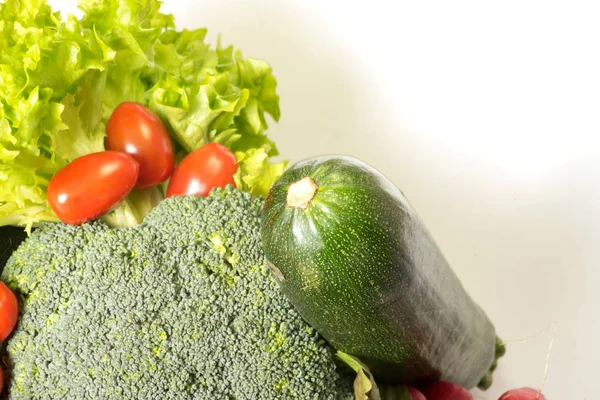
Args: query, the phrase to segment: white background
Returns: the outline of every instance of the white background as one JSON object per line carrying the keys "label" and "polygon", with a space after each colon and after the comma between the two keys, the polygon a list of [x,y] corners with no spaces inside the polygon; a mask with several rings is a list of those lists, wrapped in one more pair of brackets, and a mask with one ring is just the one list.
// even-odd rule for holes
{"label": "white background", "polygon": [[[225,44],[233,44],[249,56],[270,61],[280,86],[282,121],[271,126],[270,135],[279,145],[283,158],[294,160],[325,153],[344,153],[358,157],[378,168],[400,187],[423,219],[471,295],[484,307],[504,340],[518,340],[539,334],[555,321],[557,329],[544,390],[549,400],[599,399],[598,372],[600,327],[599,261],[600,235],[600,59],[600,9],[590,1],[531,1],[365,2],[291,0],[281,1],[170,0],[163,9],[174,13],[178,27],[208,27],[208,40],[214,43],[219,32]],[[507,389],[524,386],[536,387],[542,382],[548,347],[552,338],[552,330],[525,343],[510,344],[496,374],[494,386],[485,393],[474,391],[475,398],[495,400]],[[75,1],[53,1],[64,10],[74,10]]]}

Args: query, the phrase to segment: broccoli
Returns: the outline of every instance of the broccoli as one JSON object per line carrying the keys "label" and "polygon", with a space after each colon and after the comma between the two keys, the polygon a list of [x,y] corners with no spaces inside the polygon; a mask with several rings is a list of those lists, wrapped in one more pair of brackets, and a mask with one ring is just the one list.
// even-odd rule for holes
{"label": "broccoli", "polygon": [[263,200],[230,187],[216,189],[206,198],[188,196],[165,199],[150,212],[141,224],[130,228],[112,229],[98,221],[79,226],[51,223],[41,226],[14,252],[1,277],[18,294],[21,310],[17,327],[2,349],[8,366],[9,398],[156,399],[352,399],[352,378],[338,371],[334,359],[334,351],[301,317],[282,293],[267,267],[260,240],[259,220]]}

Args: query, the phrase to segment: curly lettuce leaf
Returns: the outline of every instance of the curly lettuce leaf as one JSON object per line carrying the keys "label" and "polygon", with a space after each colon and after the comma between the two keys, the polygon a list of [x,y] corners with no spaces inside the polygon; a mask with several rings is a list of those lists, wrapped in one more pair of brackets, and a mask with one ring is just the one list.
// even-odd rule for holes
{"label": "curly lettuce leaf", "polygon": [[342,361],[356,373],[356,377],[354,383],[354,388],[355,400],[381,400],[381,398],[378,387],[374,379],[367,366],[358,358],[344,352],[338,351],[336,353],[336,357]]}
{"label": "curly lettuce leaf", "polygon": [[53,12],[44,1],[8,1],[0,6],[1,39],[0,48],[0,225],[24,225],[28,230],[39,221],[53,221],[57,219],[49,207],[45,195],[48,182],[55,173],[70,161],[82,155],[104,149],[103,141],[104,133],[92,126],[98,120],[92,117],[97,89],[93,86],[98,83],[90,74],[103,70],[114,54],[93,32],[83,32],[74,16],[62,22],[59,14]]}
{"label": "curly lettuce leaf", "polygon": [[355,400],[410,400],[413,398],[411,394],[404,385],[378,385],[366,364],[363,363],[359,358],[341,351],[337,351],[335,356],[357,374],[353,383]]}
{"label": "curly lettuce leaf", "polygon": [[272,70],[266,62],[253,59],[244,59],[239,50],[234,53],[233,47],[222,48],[219,43],[216,51],[211,51],[204,43],[205,30],[164,34],[156,45],[155,62],[164,72],[149,91],[151,107],[167,122],[172,135],[181,147],[190,152],[209,142],[215,141],[224,143],[225,139],[218,137],[225,132],[229,136],[234,129],[236,136],[229,143],[233,151],[245,151],[252,148],[265,148],[270,156],[279,155],[275,146],[266,136],[265,132],[268,127],[265,116],[267,113],[276,121],[280,119],[279,98],[276,92],[277,83],[272,74]]}
{"label": "curly lettuce leaf", "polygon": [[282,174],[288,162],[286,161],[275,164],[270,161],[267,151],[263,148],[252,148],[244,152],[236,152],[235,155],[238,162],[238,171],[234,177],[237,187],[242,190],[249,192],[253,195],[266,197],[269,190],[275,182]]}
{"label": "curly lettuce leaf", "polygon": [[[160,12],[161,2],[156,0],[81,0],[79,6],[85,15],[79,20],[70,14],[65,20],[43,0],[7,0],[0,4],[0,225],[12,224],[23,225],[29,229],[37,223],[57,220],[46,200],[47,185],[54,174],[72,160],[85,154],[104,150],[105,125],[113,109],[123,101],[135,101],[153,108],[166,123],[180,157],[208,142],[221,142],[235,153],[240,166],[236,179],[240,188],[256,195],[264,195],[283,170],[285,163],[273,164],[270,158],[279,154],[274,144],[266,135],[268,113],[276,122],[280,116],[277,83],[268,64],[263,61],[245,58],[231,47],[222,48],[220,41],[215,49],[205,43],[206,29],[176,31],[172,16]],[[138,193],[127,199],[122,210],[115,210],[117,225],[140,220],[148,206],[156,202],[156,194],[146,198]]]}

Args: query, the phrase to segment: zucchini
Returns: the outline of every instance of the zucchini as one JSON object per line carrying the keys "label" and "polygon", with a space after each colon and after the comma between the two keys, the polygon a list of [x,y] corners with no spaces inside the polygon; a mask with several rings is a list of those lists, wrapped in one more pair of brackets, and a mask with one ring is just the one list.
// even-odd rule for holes
{"label": "zucchini", "polygon": [[443,379],[471,388],[479,384],[483,389],[491,384],[491,373],[502,350],[496,350],[496,336],[494,327],[484,312],[469,296],[424,225],[400,191],[380,173],[362,161],[347,156],[321,156],[302,161],[289,168],[272,187],[265,201],[261,230],[264,250],[271,269],[282,289],[304,318],[328,341],[337,349],[360,358],[368,367],[380,383],[419,383]]}

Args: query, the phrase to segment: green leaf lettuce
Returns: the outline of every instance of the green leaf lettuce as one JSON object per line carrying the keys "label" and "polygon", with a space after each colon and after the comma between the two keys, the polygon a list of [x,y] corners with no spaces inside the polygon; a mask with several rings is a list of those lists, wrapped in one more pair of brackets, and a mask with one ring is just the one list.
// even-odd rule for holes
{"label": "green leaf lettuce", "polygon": [[[113,109],[123,101],[136,101],[153,109],[167,125],[179,158],[209,142],[219,142],[229,147],[236,156],[240,166],[236,179],[238,187],[255,195],[265,195],[274,181],[283,171],[285,163],[273,164],[270,159],[278,154],[276,146],[266,135],[268,113],[275,122],[280,116],[277,83],[268,64],[259,60],[244,58],[239,50],[217,44],[215,49],[205,43],[206,29],[176,31],[173,17],[160,12],[160,2],[156,0],[81,0],[79,6],[85,15],[79,20],[70,14],[65,20],[43,0],[8,0],[0,4],[0,225],[23,225],[28,229],[41,222],[58,220],[47,203],[45,192],[51,177],[69,162],[82,155],[104,150],[105,125]],[[158,186],[152,191],[133,193],[125,203],[118,219],[129,224],[139,220],[163,192]],[[134,217],[127,215],[127,209],[136,210]]]}

